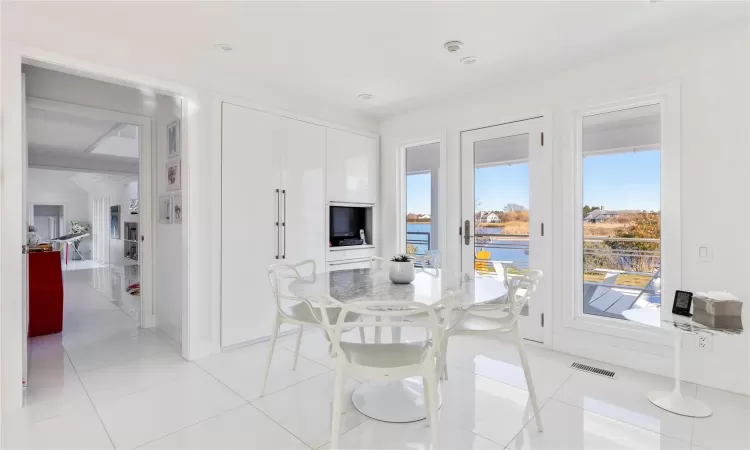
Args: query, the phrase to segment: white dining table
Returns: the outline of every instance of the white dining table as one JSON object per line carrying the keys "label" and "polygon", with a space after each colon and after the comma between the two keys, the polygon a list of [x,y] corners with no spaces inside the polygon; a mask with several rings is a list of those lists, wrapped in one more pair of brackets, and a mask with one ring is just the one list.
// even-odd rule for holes
{"label": "white dining table", "polygon": [[[474,304],[502,301],[506,299],[507,290],[502,276],[485,276],[452,272],[441,269],[416,269],[414,282],[407,284],[395,284],[390,281],[387,269],[350,269],[320,273],[300,278],[289,285],[291,294],[315,303],[323,295],[328,295],[342,302],[373,301],[390,301],[399,300],[423,303],[438,308],[445,297],[452,292],[454,299],[454,309],[466,308]],[[365,381],[355,388],[352,397],[353,404],[360,412],[369,417],[386,422],[403,423],[421,420],[426,417],[424,403],[423,386],[421,376],[404,380],[392,381]]]}

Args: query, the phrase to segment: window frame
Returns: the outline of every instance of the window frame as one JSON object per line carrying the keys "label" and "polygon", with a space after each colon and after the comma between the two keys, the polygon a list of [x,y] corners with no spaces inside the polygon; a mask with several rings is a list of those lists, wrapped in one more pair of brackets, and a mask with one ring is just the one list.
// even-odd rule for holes
{"label": "window frame", "polygon": [[401,254],[407,254],[407,226],[406,221],[407,211],[406,152],[408,148],[432,144],[439,144],[439,160],[440,164],[438,172],[438,214],[436,218],[433,210],[431,216],[432,221],[438,221],[438,235],[437,237],[438,247],[441,253],[441,257],[445,259],[446,247],[447,243],[445,230],[446,220],[446,209],[447,205],[446,198],[446,155],[445,138],[439,137],[428,138],[404,142],[399,145],[399,156],[398,160],[399,168],[398,173],[399,199],[398,242],[398,252]]}
{"label": "window frame", "polygon": [[592,101],[581,107],[571,109],[567,128],[572,135],[570,158],[571,165],[569,190],[572,201],[565,209],[568,234],[568,248],[561,253],[573,259],[568,271],[561,267],[563,276],[570,284],[563,282],[563,291],[567,293],[568,300],[563,302],[563,323],[565,327],[653,343],[669,344],[669,337],[665,330],[645,326],[625,320],[587,314],[583,314],[583,219],[581,213],[583,206],[583,152],[582,145],[583,117],[650,105],[659,105],[661,118],[660,183],[661,229],[670,231],[661,234],[661,319],[671,316],[671,305],[675,290],[679,289],[681,284],[681,229],[680,192],[680,107],[679,82],[673,82],[668,84],[638,91],[633,91]]}

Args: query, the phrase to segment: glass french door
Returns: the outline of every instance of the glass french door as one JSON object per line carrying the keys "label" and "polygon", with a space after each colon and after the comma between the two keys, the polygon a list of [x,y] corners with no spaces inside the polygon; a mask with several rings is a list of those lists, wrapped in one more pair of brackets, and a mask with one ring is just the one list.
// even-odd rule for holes
{"label": "glass french door", "polygon": [[546,154],[543,146],[542,119],[538,118],[463,132],[461,145],[462,197],[462,271],[489,276],[504,277],[507,265],[540,270],[544,272],[540,285],[522,312],[521,327],[523,338],[543,342],[544,312],[549,290],[550,230],[545,230],[545,219],[551,217],[550,208],[551,155]]}

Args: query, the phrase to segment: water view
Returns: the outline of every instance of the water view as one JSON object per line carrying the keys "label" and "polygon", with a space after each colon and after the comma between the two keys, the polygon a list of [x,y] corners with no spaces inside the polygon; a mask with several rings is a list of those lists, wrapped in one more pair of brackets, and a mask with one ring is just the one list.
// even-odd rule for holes
{"label": "water view", "polygon": [[[524,268],[528,268],[529,257],[528,252],[529,240],[515,236],[504,236],[506,230],[502,227],[479,227],[475,232],[481,235],[494,235],[478,237],[475,244],[477,253],[484,251],[489,253],[489,261],[509,262]],[[434,242],[431,230],[431,223],[407,223],[407,245],[410,253],[423,254],[428,248],[429,242]]]}

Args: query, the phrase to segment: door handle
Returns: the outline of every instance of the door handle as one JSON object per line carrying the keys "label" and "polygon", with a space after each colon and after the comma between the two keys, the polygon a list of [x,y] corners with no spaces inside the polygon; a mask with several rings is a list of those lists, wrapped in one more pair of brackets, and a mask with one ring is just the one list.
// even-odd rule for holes
{"label": "door handle", "polygon": [[470,220],[465,220],[464,224],[463,233],[464,243],[466,246],[470,245],[470,239],[474,238],[476,236],[471,235],[470,228],[471,230],[471,224]]}
{"label": "door handle", "polygon": [[283,231],[283,249],[281,258],[285,260],[286,248],[286,209],[287,197],[286,190],[282,190],[282,193],[284,197],[283,202],[283,219],[282,223]]}
{"label": "door handle", "polygon": [[280,231],[279,227],[280,223],[280,218],[279,216],[281,207],[280,204],[280,190],[276,188],[277,200],[277,216],[275,224],[277,228],[277,250],[276,259],[278,260],[280,257]]}

